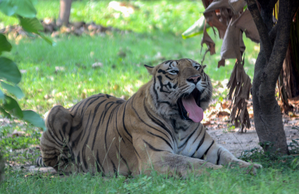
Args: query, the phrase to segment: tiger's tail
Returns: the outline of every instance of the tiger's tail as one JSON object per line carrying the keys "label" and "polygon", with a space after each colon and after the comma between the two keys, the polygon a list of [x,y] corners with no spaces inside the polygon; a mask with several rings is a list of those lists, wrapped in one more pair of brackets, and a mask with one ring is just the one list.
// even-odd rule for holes
{"label": "tiger's tail", "polygon": [[47,167],[43,161],[42,156],[39,156],[35,161],[37,167]]}
{"label": "tiger's tail", "polygon": [[42,159],[38,158],[36,161],[37,165],[52,167],[57,171],[59,170],[63,172],[71,172],[74,170],[73,159],[73,155],[71,150],[69,146],[69,138],[71,131],[71,129],[73,118],[71,114],[68,110],[61,106],[56,106],[51,109],[46,119],[46,124],[47,130],[43,134],[41,138],[40,145],[41,149]]}

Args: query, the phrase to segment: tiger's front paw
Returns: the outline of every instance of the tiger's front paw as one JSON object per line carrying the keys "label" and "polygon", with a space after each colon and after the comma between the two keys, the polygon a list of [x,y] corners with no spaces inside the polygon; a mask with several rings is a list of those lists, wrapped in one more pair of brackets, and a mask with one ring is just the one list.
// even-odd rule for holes
{"label": "tiger's front paw", "polygon": [[256,169],[258,169],[262,168],[262,165],[256,163],[252,163],[246,162],[242,160],[235,160],[229,163],[229,165],[230,168],[235,168],[233,167],[239,166],[240,168],[244,168],[248,169],[246,171],[247,173],[251,173],[255,175],[256,173]]}

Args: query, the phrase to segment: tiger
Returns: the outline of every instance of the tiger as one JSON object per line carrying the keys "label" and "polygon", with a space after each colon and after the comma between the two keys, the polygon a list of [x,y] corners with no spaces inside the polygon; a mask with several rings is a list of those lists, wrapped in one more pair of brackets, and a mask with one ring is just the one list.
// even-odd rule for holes
{"label": "tiger", "polygon": [[145,84],[131,97],[127,101],[107,94],[97,94],[84,99],[68,109],[60,105],[54,106],[50,111],[46,119],[46,125],[47,129],[42,135],[40,143],[41,151],[41,156],[39,160],[43,165],[52,167],[56,170],[67,173],[80,172],[102,173],[104,175],[113,175],[134,176],[142,173],[149,174],[153,171],[166,175],[183,177],[192,172],[198,175],[202,174],[207,168],[218,169],[226,165],[237,165],[241,167],[250,167],[254,170],[262,166],[258,164],[253,164],[240,160],[226,149],[215,142],[207,132],[201,121],[212,97],[212,86],[210,77],[204,71],[206,65],[202,65],[191,59],[184,58],[177,60],[168,60],[156,66],[144,65],[151,76],[150,81]]}

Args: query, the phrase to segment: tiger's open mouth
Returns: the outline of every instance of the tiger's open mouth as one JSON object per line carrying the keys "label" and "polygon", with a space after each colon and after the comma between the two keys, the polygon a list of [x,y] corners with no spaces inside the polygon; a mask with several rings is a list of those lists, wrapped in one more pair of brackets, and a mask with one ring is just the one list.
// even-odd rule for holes
{"label": "tiger's open mouth", "polygon": [[200,94],[201,94],[197,88],[195,88],[191,93],[187,95],[183,95],[178,99],[177,103],[180,115],[183,120],[192,120],[192,121],[197,123],[203,120],[203,110],[199,105]]}

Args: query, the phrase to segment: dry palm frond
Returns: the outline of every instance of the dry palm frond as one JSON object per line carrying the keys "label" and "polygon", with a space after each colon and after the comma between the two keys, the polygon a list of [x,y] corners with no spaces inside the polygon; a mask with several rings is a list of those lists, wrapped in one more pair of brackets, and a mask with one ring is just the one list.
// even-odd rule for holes
{"label": "dry palm frond", "polygon": [[[245,0],[202,0],[206,9],[204,15],[207,23],[212,27],[218,30],[219,37],[224,39],[221,49],[221,59],[218,63],[218,67],[225,65],[225,59],[229,59],[233,58],[237,59],[228,84],[229,92],[228,98],[233,101],[231,116],[230,117],[232,123],[233,121],[236,127],[241,126],[241,130],[242,132],[244,127],[250,128],[249,116],[247,108],[247,99],[248,101],[251,87],[251,81],[249,77],[245,72],[243,67],[244,63],[242,56],[245,50],[242,34],[244,32],[247,37],[256,42],[259,42],[259,34],[249,10],[243,10],[246,4]],[[213,41],[204,29],[203,43],[207,44],[211,55],[215,52],[211,47]]]}

